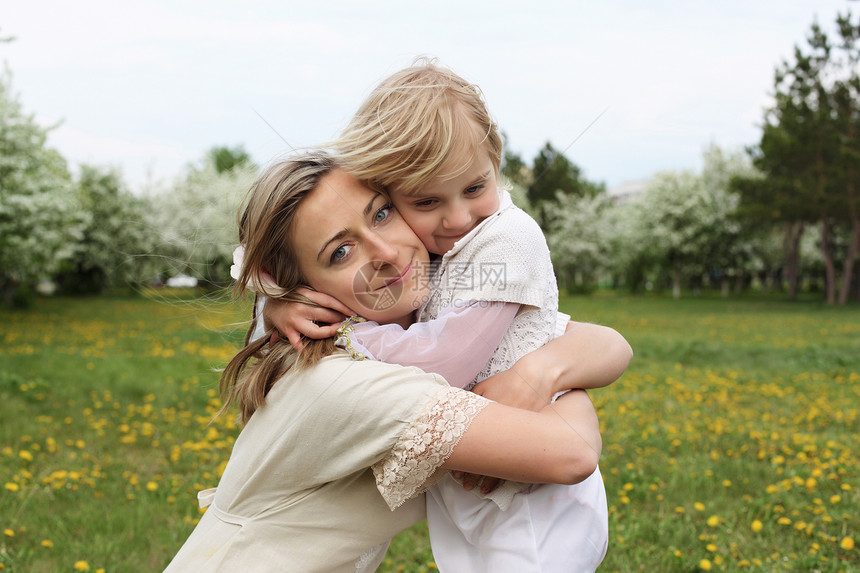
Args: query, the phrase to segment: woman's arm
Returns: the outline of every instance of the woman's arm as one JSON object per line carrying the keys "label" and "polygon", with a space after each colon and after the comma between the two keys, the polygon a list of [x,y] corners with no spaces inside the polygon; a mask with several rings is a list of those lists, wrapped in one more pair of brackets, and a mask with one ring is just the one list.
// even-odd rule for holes
{"label": "woman's arm", "polygon": [[508,370],[493,376],[475,386],[473,391],[498,402],[517,407],[538,411],[547,405],[555,394],[566,389],[603,387],[613,382],[623,374],[633,356],[632,349],[623,336],[611,328],[594,324],[571,322],[566,333],[520,359]]}
{"label": "woman's arm", "polygon": [[583,480],[593,473],[597,465],[602,448],[597,417],[593,406],[585,391],[576,390],[566,394],[539,412],[531,412],[494,403],[487,405],[474,419],[442,467],[523,482],[573,484]]}

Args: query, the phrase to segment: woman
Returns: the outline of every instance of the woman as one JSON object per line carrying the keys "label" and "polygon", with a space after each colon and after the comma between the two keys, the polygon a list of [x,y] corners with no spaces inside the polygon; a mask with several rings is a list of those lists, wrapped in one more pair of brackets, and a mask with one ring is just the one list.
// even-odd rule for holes
{"label": "woman", "polygon": [[[330,340],[309,341],[298,354],[286,339],[264,339],[249,344],[230,362],[221,379],[226,405],[237,404],[244,425],[209,509],[166,571],[373,571],[381,561],[389,539],[400,530],[424,518],[424,503],[419,495],[442,470],[456,470],[527,482],[576,483],[593,473],[600,453],[600,436],[593,407],[583,391],[569,392],[549,408],[537,413],[507,407],[447,385],[440,377],[415,369],[371,361],[355,362]],[[365,317],[383,323],[417,305],[426,295],[427,250],[382,196],[336,166],[328,155],[313,152],[267,168],[252,188],[250,200],[240,220],[240,239],[245,247],[245,257],[237,285],[239,293],[248,287],[273,299],[296,300],[296,289],[306,285],[366,309]]]}

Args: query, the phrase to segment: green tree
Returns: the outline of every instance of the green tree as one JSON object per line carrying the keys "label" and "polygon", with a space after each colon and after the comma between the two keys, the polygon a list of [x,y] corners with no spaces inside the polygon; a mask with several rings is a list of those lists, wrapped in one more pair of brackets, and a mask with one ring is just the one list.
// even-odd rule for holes
{"label": "green tree", "polygon": [[25,304],[36,283],[54,273],[64,259],[71,255],[73,246],[81,236],[83,217],[77,207],[70,175],[64,159],[56,151],[46,147],[48,130],[39,126],[32,115],[25,114],[18,99],[11,91],[11,81],[8,71],[0,74],[0,292],[7,306]]}
{"label": "green tree", "polygon": [[763,216],[769,223],[785,228],[786,261],[790,298],[796,297],[801,239],[805,228],[813,224],[819,226],[819,242],[826,280],[826,297],[829,303],[836,302],[837,275],[836,259],[843,257],[839,302],[844,304],[850,291],[854,263],[860,250],[860,208],[855,180],[860,152],[856,138],[860,101],[860,80],[858,74],[860,23],[854,24],[850,14],[837,18],[840,41],[834,46],[817,23],[812,25],[805,47],[795,47],[792,61],[785,61],[776,69],[774,85],[774,105],[766,111],[761,141],[751,152],[755,164],[765,176],[764,180],[736,180],[734,186],[741,196],[740,213]]}
{"label": "green tree", "polygon": [[224,146],[216,146],[209,150],[206,158],[214,167],[217,173],[220,174],[231,171],[234,169],[253,165],[249,154],[244,150],[243,146],[240,145],[232,148]]}
{"label": "green tree", "polygon": [[533,160],[531,181],[527,187],[527,196],[536,213],[538,222],[545,233],[554,225],[553,220],[559,212],[558,193],[580,197],[594,197],[606,190],[602,184],[595,184],[585,180],[579,167],[566,158],[563,153],[555,149],[548,141]]}
{"label": "green tree", "polygon": [[[850,230],[848,242],[843,261],[842,280],[839,291],[839,304],[845,304],[851,291],[855,264],[860,252],[860,191],[857,179],[860,174],[860,108],[860,26],[860,17],[856,23],[851,22],[851,13],[837,17],[839,37],[833,64],[836,69],[836,79],[831,90],[838,142],[837,165],[841,167],[837,182],[845,208],[836,210],[841,221]],[[860,300],[860,290],[858,290],[858,300]]]}

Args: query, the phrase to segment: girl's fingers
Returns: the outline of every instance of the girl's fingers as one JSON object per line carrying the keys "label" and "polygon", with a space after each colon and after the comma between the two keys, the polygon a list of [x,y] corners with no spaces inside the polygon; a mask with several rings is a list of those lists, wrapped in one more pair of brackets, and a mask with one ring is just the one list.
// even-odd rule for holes
{"label": "girl's fingers", "polygon": [[354,313],[347,307],[337,299],[329,295],[306,288],[299,288],[296,292],[306,297],[314,303],[326,308],[340,313],[346,316],[350,316]]}
{"label": "girl's fingers", "polygon": [[285,334],[285,335],[292,346],[298,351],[299,351],[303,348],[303,344],[301,340],[301,335],[295,331],[290,332]]}
{"label": "girl's fingers", "polygon": [[337,323],[326,325],[321,325],[317,327],[316,335],[318,335],[318,338],[328,338],[336,335],[341,323],[337,321]]}
{"label": "girl's fingers", "polygon": [[319,323],[334,324],[336,323],[338,327],[342,321],[347,317],[337,311],[326,308],[316,308],[313,313],[313,321]]}

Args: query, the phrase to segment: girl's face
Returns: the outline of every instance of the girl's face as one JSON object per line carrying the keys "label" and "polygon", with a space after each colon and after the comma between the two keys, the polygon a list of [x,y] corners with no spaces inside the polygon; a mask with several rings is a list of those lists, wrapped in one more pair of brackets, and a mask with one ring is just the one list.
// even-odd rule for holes
{"label": "girl's face", "polygon": [[[484,145],[479,145],[476,154],[454,154],[458,157],[471,157],[464,171],[462,161],[450,160],[442,170],[442,174],[417,191],[409,194],[392,190],[392,200],[399,212],[430,252],[442,255],[451,249],[456,242],[500,208],[496,180],[496,170]],[[444,173],[462,172],[454,177],[446,177]]]}
{"label": "girl's face", "polygon": [[426,298],[429,292],[429,256],[422,243],[389,202],[387,196],[371,190],[345,171],[336,168],[321,179],[319,186],[306,196],[298,208],[292,237],[297,255],[300,272],[312,289],[334,296],[358,315],[382,323],[396,322],[405,327],[412,323],[413,312]]}

